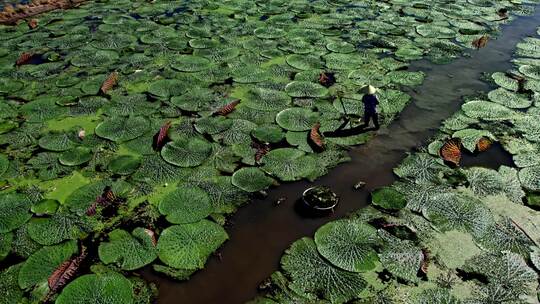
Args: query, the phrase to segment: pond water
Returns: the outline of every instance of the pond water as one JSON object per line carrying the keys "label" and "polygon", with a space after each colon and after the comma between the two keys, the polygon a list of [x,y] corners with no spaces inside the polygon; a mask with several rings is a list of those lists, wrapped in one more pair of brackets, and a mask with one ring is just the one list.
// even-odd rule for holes
{"label": "pond water", "polygon": [[[315,183],[299,182],[283,185],[269,192],[265,199],[257,199],[239,210],[231,219],[231,224],[227,229],[231,239],[208,262],[205,269],[194,274],[189,281],[180,283],[154,274],[149,271],[143,271],[143,277],[159,284],[159,303],[243,303],[258,295],[257,286],[277,269],[282,252],[296,239],[313,234],[316,229],[325,223],[345,216],[353,211],[366,206],[369,192],[379,187],[391,184],[395,179],[392,170],[409,152],[425,143],[433,134],[443,120],[459,109],[462,97],[491,89],[491,85],[481,80],[481,72],[491,73],[511,68],[509,62],[516,44],[522,37],[533,34],[536,30],[540,16],[538,12],[532,16],[520,18],[505,26],[497,40],[490,41],[487,48],[471,52],[470,58],[461,58],[447,65],[435,65],[427,61],[416,61],[411,66],[411,70],[420,70],[428,73],[425,82],[414,90],[407,92],[413,96],[413,101],[389,127],[378,131],[377,136],[366,144],[350,151],[352,161],[336,168]],[[333,214],[325,217],[311,217],[302,215],[298,207],[302,190],[314,184],[329,185],[342,199]],[[511,159],[503,150],[496,146],[488,152],[479,156],[465,156],[463,166],[480,165],[491,167],[511,164]],[[352,186],[358,181],[366,181],[366,187],[356,191]],[[281,198],[287,198],[283,203],[275,204]]]}
{"label": "pond water", "polygon": [[[296,1],[194,0],[184,1],[107,0],[91,1],[77,9],[57,10],[11,24],[18,15],[4,14],[0,38],[0,227],[0,278],[0,292],[10,303],[47,301],[68,304],[72,301],[130,303],[135,297],[138,303],[244,303],[261,294],[257,287],[279,268],[292,284],[317,285],[308,292],[341,303],[360,296],[364,280],[357,274],[350,283],[352,293],[340,299],[320,291],[321,286],[340,291],[340,275],[329,279],[323,275],[336,271],[350,276],[351,268],[326,256],[312,240],[296,251],[296,276],[280,263],[284,251],[298,238],[310,236],[324,224],[349,215],[369,205],[372,191],[397,181],[392,170],[411,152],[422,151],[441,123],[460,108],[464,96],[479,96],[517,103],[515,120],[533,134],[539,100],[518,98],[527,85],[540,87],[540,72],[528,65],[522,73],[535,80],[528,82],[513,80],[502,73],[492,76],[499,86],[511,89],[484,96],[496,86],[485,81],[492,72],[508,71],[515,44],[524,36],[535,33],[540,13],[526,17],[534,8],[512,2],[462,0],[460,5],[444,1],[434,4],[401,1],[302,0]],[[342,123],[343,113],[359,118],[363,112],[362,98],[367,84],[378,86],[383,129],[341,139],[327,135]],[[300,199],[304,190],[315,185],[330,186],[342,199],[332,214],[309,214]],[[514,165],[506,142],[502,137],[487,153],[463,155],[462,167]],[[540,177],[539,166],[519,171],[531,187]],[[67,261],[77,270],[76,278],[61,279],[58,274]],[[404,199],[391,206],[381,206],[388,192],[376,196],[374,205],[395,212]],[[454,61],[489,36],[498,36],[485,47]],[[473,178],[466,181],[458,174],[450,176],[456,187],[475,185]],[[159,297],[153,301],[150,289],[140,276],[159,285]],[[420,159],[421,170],[403,176],[425,178],[428,163]],[[430,260],[423,250],[442,247],[416,247],[410,256]],[[540,38],[523,45],[536,59]],[[415,283],[424,264],[408,268]],[[392,269],[381,260],[384,271],[371,271],[372,279]],[[490,233],[500,232],[499,222],[490,221]],[[352,161],[327,171],[345,159],[348,153]],[[501,123],[488,130],[507,131]],[[521,102],[536,107],[525,113]],[[389,247],[376,253],[400,253]],[[350,123],[349,135],[361,121]],[[432,148],[434,162],[442,162]],[[459,196],[458,207],[468,207]],[[437,134],[437,139],[458,134]],[[487,216],[468,221],[481,223]],[[99,288],[111,279],[110,288]],[[468,132],[457,136],[465,142]],[[353,189],[360,181],[366,187]],[[340,230],[334,234],[344,239]]]}

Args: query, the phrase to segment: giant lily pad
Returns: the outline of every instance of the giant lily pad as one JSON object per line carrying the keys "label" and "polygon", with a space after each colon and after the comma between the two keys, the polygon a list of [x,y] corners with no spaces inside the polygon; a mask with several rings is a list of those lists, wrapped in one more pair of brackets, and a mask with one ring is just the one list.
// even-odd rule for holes
{"label": "giant lily pad", "polygon": [[385,187],[376,190],[371,194],[372,198],[372,203],[377,206],[381,207],[388,210],[398,210],[403,208],[406,206],[407,202],[403,194],[402,194],[393,188],[389,187]]}
{"label": "giant lily pad", "polygon": [[161,234],[157,246],[159,259],[169,266],[178,269],[199,269],[203,268],[209,255],[217,249],[228,237],[224,229],[219,225],[207,220],[202,220],[195,223],[172,226],[164,230]]}
{"label": "giant lily pad", "polygon": [[81,147],[75,147],[75,148],[65,151],[61,154],[59,158],[59,162],[63,165],[68,166],[76,166],[81,165],[91,160],[93,154],[91,148]]}
{"label": "giant lily pad", "polygon": [[395,71],[394,71],[392,71],[385,75],[390,79],[391,82],[402,85],[407,86],[416,86],[421,84],[424,80],[425,74],[422,72]]}
{"label": "giant lily pad", "polygon": [[317,166],[316,159],[307,155],[302,151],[291,148],[282,148],[271,151],[263,157],[262,162],[264,165],[261,169],[283,181],[293,181],[309,177],[315,170]]}
{"label": "giant lily pad", "polygon": [[174,165],[182,167],[194,167],[203,163],[205,159],[209,157],[212,149],[210,143],[203,139],[198,138],[186,139],[183,138],[169,143],[164,146],[161,153],[164,160]]}
{"label": "giant lily pad", "polygon": [[197,222],[206,217],[212,212],[209,195],[202,189],[198,187],[191,187],[181,186],[165,196],[159,205],[159,211],[166,216],[166,220],[174,224],[181,224]]}
{"label": "giant lily pad", "polygon": [[532,191],[540,191],[540,166],[534,166],[530,167],[524,168],[519,171],[519,179],[521,182],[523,187]]}
{"label": "giant lily pad", "polygon": [[285,91],[292,97],[323,97],[327,95],[328,91],[325,87],[315,83],[304,81],[295,81],[290,83],[286,86]]}
{"label": "giant lily pad", "polygon": [[374,268],[378,258],[377,254],[372,246],[378,243],[378,238],[376,229],[369,225],[357,220],[339,220],[326,224],[318,229],[314,237],[318,252],[335,266],[348,271],[357,272],[361,272],[370,270]]}
{"label": "giant lily pad", "polygon": [[311,239],[305,237],[292,244],[281,260],[281,265],[286,274],[291,278],[290,286],[293,290],[297,290],[309,295],[314,298],[321,297],[333,303],[343,303],[359,297],[361,293],[367,284],[359,273],[350,272],[336,267],[329,263],[319,255],[315,242]]}
{"label": "giant lily pad", "polygon": [[130,140],[138,137],[144,134],[148,130],[149,124],[147,119],[143,117],[139,116],[135,116],[131,117],[114,117],[108,118],[97,126],[95,130],[96,134],[101,137],[114,141],[118,142],[122,142]]}
{"label": "giant lily pad", "polygon": [[205,58],[201,57],[194,56],[188,55],[182,55],[175,57],[171,66],[175,69],[180,71],[189,72],[196,72],[204,70],[209,68],[211,64],[209,60]]}
{"label": "giant lily pad", "polygon": [[23,289],[26,289],[38,284],[45,283],[55,269],[77,252],[77,243],[74,241],[69,241],[67,242],[53,246],[47,246],[37,251],[28,258],[21,268],[18,279],[19,286]]}
{"label": "giant lily pad", "polygon": [[50,134],[43,137],[39,139],[39,146],[47,150],[54,151],[65,151],[70,149],[74,147],[76,143],[66,134]]}
{"label": "giant lily pad", "polygon": [[509,120],[516,116],[515,112],[504,106],[499,104],[487,101],[478,100],[474,100],[466,103],[462,105],[462,109],[464,113],[468,116],[472,118],[480,119],[488,121],[498,121]]}
{"label": "giant lily pad", "polygon": [[0,233],[3,233],[11,231],[19,227],[31,218],[30,208],[31,206],[31,202],[27,196],[21,194],[11,193],[0,195]]}
{"label": "giant lily pad", "polygon": [[138,167],[139,167],[141,163],[140,159],[130,155],[122,155],[112,160],[108,165],[109,170],[115,174],[122,175],[128,175],[136,171]]}
{"label": "giant lily pad", "polygon": [[471,152],[475,152],[477,144],[479,140],[485,137],[491,140],[496,140],[495,136],[490,132],[486,130],[472,129],[465,129],[454,132],[452,135],[453,138],[459,138],[464,148],[465,148]]}
{"label": "giant lily pad", "polygon": [[2,294],[2,298],[0,300],[0,304],[17,304],[22,302],[24,293],[18,285],[17,280],[22,263],[20,263],[3,270],[0,274],[0,294]]}
{"label": "giant lily pad", "polygon": [[79,277],[65,287],[55,302],[58,304],[73,304],[80,303],[97,304],[101,303],[116,304],[131,304],[135,302],[133,287],[132,283],[127,279],[121,275],[113,272],[109,272],[101,274],[89,274]]}
{"label": "giant lily pad", "polygon": [[272,179],[266,176],[264,172],[258,168],[242,168],[234,173],[232,177],[232,183],[237,187],[247,192],[254,192],[266,189],[273,183]]}
{"label": "giant lily pad", "polygon": [[391,238],[391,240],[387,240],[387,244],[379,256],[380,260],[385,268],[392,274],[397,277],[412,282],[418,282],[417,272],[419,271],[423,258],[422,251],[411,242],[406,240],[400,240],[396,238]]}
{"label": "giant lily pad", "polygon": [[311,129],[313,125],[317,122],[318,118],[318,114],[308,109],[304,108],[289,108],[280,112],[276,117],[276,122],[283,128],[290,131],[306,131]]}
{"label": "giant lily pad", "polygon": [[77,239],[82,233],[84,225],[80,219],[69,214],[64,214],[58,213],[49,218],[33,218],[28,224],[28,233],[33,240],[42,245],[53,245],[69,239]]}
{"label": "giant lily pad", "polygon": [[501,104],[509,108],[517,109],[530,107],[532,104],[532,100],[525,96],[507,90],[503,88],[500,88],[489,92],[488,97],[491,101]]}
{"label": "giant lily pad", "polygon": [[319,57],[314,56],[304,55],[299,55],[295,54],[288,57],[287,58],[287,63],[293,67],[298,69],[301,70],[306,70],[317,69],[322,68],[322,62]]}
{"label": "giant lily pad", "polygon": [[125,230],[117,229],[109,233],[109,241],[100,243],[98,250],[100,260],[106,264],[115,263],[123,269],[126,270],[134,270],[142,267],[154,261],[157,257],[155,246],[153,242],[153,232],[143,228],[135,228],[131,234]]}

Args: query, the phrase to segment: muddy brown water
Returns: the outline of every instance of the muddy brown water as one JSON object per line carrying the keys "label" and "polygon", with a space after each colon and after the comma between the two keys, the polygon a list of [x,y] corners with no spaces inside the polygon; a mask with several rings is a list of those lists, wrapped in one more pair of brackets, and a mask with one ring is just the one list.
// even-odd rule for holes
{"label": "muddy brown water", "polygon": [[[231,238],[219,251],[219,257],[210,258],[205,268],[193,275],[189,281],[179,282],[155,274],[148,270],[143,271],[143,276],[159,285],[159,304],[235,304],[244,303],[258,295],[257,286],[279,268],[280,257],[292,242],[304,236],[312,236],[319,226],[345,216],[351,212],[367,205],[370,191],[396,181],[392,171],[407,154],[426,143],[439,127],[441,122],[459,109],[462,102],[462,97],[491,89],[490,85],[480,80],[482,71],[489,73],[511,69],[510,62],[515,46],[522,37],[534,34],[539,23],[540,15],[537,8],[535,15],[520,18],[503,27],[501,35],[495,40],[490,41],[487,48],[471,52],[471,57],[458,59],[447,65],[435,65],[426,61],[413,62],[410,69],[425,71],[427,76],[424,84],[408,92],[414,100],[389,127],[379,130],[377,136],[364,145],[351,150],[352,161],[335,168],[327,175],[312,183],[306,181],[284,184],[270,191],[267,198],[253,200],[230,218],[232,224],[227,230]],[[330,185],[342,199],[333,214],[323,217],[307,217],[298,212],[298,205],[295,201],[300,197],[304,189],[315,184]],[[465,161],[470,164],[511,164],[511,160],[500,148],[496,148],[476,159],[470,155]],[[354,190],[353,186],[358,180],[368,183],[363,190]],[[287,197],[286,201],[276,207],[275,202],[282,197]]]}

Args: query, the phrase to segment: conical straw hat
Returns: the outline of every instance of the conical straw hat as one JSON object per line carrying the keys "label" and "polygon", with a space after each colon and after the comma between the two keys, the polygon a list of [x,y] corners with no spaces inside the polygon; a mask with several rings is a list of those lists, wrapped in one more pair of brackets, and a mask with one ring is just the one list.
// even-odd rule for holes
{"label": "conical straw hat", "polygon": [[364,86],[361,90],[362,93],[367,94],[373,95],[374,94],[378,91],[377,90],[374,86],[370,85],[365,85],[367,86]]}

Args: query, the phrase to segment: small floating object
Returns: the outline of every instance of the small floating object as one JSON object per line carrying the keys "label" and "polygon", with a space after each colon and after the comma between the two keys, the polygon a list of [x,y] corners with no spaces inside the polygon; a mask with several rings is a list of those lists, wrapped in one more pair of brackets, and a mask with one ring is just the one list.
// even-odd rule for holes
{"label": "small floating object", "polygon": [[304,191],[302,197],[303,202],[308,206],[316,210],[332,210],[338,204],[339,198],[329,187],[325,186],[316,186],[309,188]]}
{"label": "small floating object", "polygon": [[354,189],[357,190],[361,189],[361,188],[365,187],[366,183],[362,181],[358,181],[354,186]]}
{"label": "small floating object", "polygon": [[285,197],[280,197],[275,203],[276,206],[278,206],[284,202],[285,202],[287,198]]}

